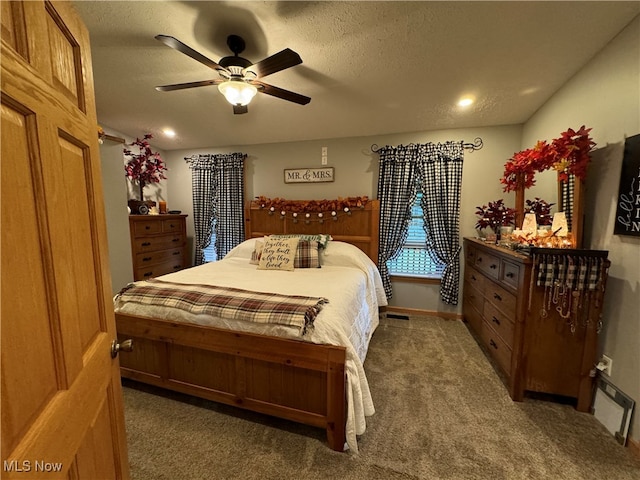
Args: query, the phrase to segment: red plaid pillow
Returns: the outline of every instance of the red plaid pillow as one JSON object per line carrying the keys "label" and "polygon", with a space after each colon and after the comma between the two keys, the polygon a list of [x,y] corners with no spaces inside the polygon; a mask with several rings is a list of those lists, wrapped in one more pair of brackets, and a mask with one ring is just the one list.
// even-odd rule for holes
{"label": "red plaid pillow", "polygon": [[319,247],[319,242],[317,241],[300,240],[297,247],[296,254],[294,258],[294,268],[320,268]]}

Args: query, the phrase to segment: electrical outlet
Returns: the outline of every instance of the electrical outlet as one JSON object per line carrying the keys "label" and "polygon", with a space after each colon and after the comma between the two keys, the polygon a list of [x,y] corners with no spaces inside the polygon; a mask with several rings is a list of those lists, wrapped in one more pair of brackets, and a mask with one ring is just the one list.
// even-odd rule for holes
{"label": "electrical outlet", "polygon": [[605,375],[611,376],[612,368],[612,359],[606,355],[602,355],[602,357],[600,361],[601,369],[602,373],[607,374]]}

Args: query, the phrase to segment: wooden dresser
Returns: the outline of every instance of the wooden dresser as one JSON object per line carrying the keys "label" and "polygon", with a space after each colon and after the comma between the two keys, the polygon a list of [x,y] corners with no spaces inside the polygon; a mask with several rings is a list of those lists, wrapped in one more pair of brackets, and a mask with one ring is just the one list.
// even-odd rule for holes
{"label": "wooden dresser", "polygon": [[[607,270],[609,263],[605,258],[598,261],[602,268],[602,281],[596,289],[584,294],[568,289],[565,296],[556,295],[553,302],[554,286],[538,286],[538,269],[544,257],[539,255],[532,257],[474,239],[464,239],[465,265],[463,296],[463,314],[468,326],[485,351],[489,354],[504,374],[511,399],[522,402],[526,391],[574,398],[577,410],[589,412],[592,402],[599,324]],[[563,259],[569,255],[569,251],[556,249],[550,256]],[[598,259],[602,257],[607,252],[598,252]]]}
{"label": "wooden dresser", "polygon": [[178,215],[164,214],[162,215],[130,215],[129,220],[133,265],[134,281],[143,280],[180,270],[187,266],[186,249],[186,215]]}

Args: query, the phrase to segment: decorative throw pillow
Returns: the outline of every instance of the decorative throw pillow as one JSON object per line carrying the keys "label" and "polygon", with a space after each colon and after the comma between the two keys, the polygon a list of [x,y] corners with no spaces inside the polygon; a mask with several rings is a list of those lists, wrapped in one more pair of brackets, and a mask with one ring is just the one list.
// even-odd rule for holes
{"label": "decorative throw pillow", "polygon": [[319,243],[316,241],[300,240],[298,244],[296,254],[294,260],[294,268],[320,268],[319,247]]}
{"label": "decorative throw pillow", "polygon": [[263,251],[264,245],[264,241],[262,240],[256,240],[254,245],[254,249],[252,253],[251,258],[249,263],[252,264],[258,265]]}
{"label": "decorative throw pillow", "polygon": [[275,238],[270,236],[266,237],[261,257],[258,265],[258,269],[271,270],[277,270],[294,271],[294,259],[296,254],[299,238]]}

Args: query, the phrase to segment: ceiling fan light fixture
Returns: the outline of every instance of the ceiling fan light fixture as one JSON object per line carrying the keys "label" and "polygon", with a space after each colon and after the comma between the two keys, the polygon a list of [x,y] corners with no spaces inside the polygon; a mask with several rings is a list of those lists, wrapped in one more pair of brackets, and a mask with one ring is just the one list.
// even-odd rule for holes
{"label": "ceiling fan light fixture", "polygon": [[230,104],[238,106],[245,106],[249,104],[257,92],[257,87],[241,80],[230,80],[219,84],[218,89],[225,97]]}

